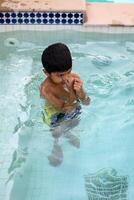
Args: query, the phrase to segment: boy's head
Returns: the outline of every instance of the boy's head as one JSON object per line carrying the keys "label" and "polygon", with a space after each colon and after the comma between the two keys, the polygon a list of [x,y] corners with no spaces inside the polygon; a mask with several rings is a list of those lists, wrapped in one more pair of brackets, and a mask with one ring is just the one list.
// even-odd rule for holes
{"label": "boy's head", "polygon": [[43,51],[42,58],[42,63],[45,71],[50,74],[53,72],[65,72],[69,70],[71,70],[72,66],[72,59],[71,54],[68,47],[64,44],[60,43],[56,43],[49,46]]}

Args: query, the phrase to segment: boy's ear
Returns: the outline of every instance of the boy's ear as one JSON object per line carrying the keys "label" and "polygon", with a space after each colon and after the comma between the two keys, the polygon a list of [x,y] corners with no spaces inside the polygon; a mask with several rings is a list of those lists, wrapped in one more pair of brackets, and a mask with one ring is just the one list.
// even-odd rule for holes
{"label": "boy's ear", "polygon": [[50,75],[44,68],[43,71],[47,77],[48,76]]}

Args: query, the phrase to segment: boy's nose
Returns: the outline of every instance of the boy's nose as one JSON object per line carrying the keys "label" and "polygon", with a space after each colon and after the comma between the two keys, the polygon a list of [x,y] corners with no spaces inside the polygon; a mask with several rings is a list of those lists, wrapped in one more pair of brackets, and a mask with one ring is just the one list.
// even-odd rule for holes
{"label": "boy's nose", "polygon": [[68,79],[70,76],[68,74],[64,74],[63,77],[64,79]]}
{"label": "boy's nose", "polygon": [[63,81],[65,82],[69,81],[67,80],[69,79],[67,75],[63,75],[62,78]]}

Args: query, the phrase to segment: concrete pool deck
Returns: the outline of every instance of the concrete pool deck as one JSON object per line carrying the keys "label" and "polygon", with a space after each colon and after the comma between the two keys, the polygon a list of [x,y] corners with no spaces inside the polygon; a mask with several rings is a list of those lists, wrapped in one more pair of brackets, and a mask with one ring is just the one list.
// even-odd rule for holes
{"label": "concrete pool deck", "polygon": [[86,14],[87,18],[85,24],[86,26],[95,25],[102,25],[119,26],[134,26],[134,4],[128,4],[110,3],[92,3],[88,4],[87,2],[86,9]]}
{"label": "concrete pool deck", "polygon": [[84,13],[84,26],[101,26],[99,25],[108,26],[134,26],[134,4],[124,3],[126,4],[118,3],[86,3],[86,1],[82,0],[66,0],[68,1],[60,0],[0,0],[0,12],[15,11],[53,11],[72,12],[70,11],[80,12]]}
{"label": "concrete pool deck", "polygon": [[49,0],[0,0],[0,11],[35,11],[85,11],[86,9],[86,5],[84,0]]}

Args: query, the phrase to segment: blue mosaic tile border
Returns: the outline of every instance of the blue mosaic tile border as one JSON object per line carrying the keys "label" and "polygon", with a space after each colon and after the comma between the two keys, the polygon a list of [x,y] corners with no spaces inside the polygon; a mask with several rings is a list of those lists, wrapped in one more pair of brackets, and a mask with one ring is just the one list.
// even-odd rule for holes
{"label": "blue mosaic tile border", "polygon": [[0,12],[0,25],[37,25],[79,25],[83,24],[83,13],[79,12]]}

